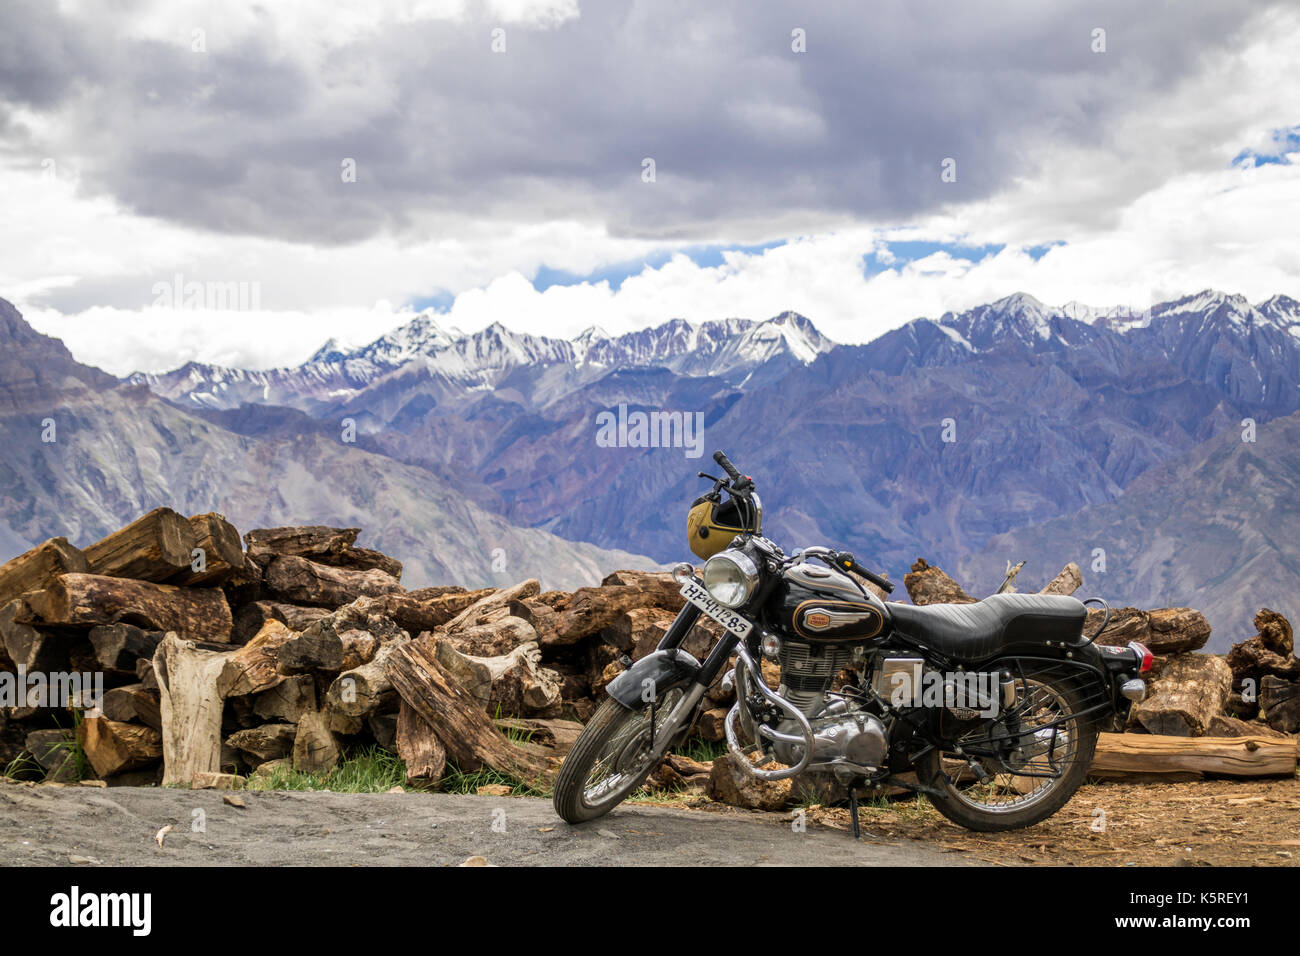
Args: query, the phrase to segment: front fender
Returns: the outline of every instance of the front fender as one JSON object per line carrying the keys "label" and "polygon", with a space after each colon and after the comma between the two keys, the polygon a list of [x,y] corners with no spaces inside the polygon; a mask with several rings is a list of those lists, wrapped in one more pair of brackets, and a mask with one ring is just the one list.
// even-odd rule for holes
{"label": "front fender", "polygon": [[652,689],[654,697],[660,697],[668,690],[690,683],[700,671],[702,665],[690,654],[678,648],[653,651],[636,662],[607,685],[606,690],[609,695],[629,709],[640,710],[653,698],[647,696],[647,691]]}

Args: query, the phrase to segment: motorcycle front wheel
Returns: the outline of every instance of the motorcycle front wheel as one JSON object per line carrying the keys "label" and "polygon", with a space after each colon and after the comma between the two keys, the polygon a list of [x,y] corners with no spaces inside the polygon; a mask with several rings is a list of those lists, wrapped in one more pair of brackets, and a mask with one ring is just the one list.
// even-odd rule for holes
{"label": "motorcycle front wheel", "polygon": [[[1028,827],[1050,816],[1068,802],[1085,779],[1093,757],[1098,736],[1096,723],[1077,716],[1084,708],[1083,694],[1076,684],[1055,674],[1039,674],[1017,679],[1018,731],[1025,744],[1009,754],[1001,766],[985,768],[986,779],[980,780],[956,750],[932,750],[918,765],[919,776],[943,795],[932,800],[936,809],[950,820],[972,831],[995,832]],[[979,729],[966,740],[971,743],[988,733]]]}
{"label": "motorcycle front wheel", "polygon": [[[556,812],[568,823],[581,823],[604,815],[637,790],[658,764],[652,754],[651,706],[635,711],[609,697],[600,705],[566,757],[556,779],[553,801]],[[668,718],[683,695],[681,690],[673,689],[652,708],[655,716],[654,741],[658,742],[663,734],[677,729],[666,726]]]}

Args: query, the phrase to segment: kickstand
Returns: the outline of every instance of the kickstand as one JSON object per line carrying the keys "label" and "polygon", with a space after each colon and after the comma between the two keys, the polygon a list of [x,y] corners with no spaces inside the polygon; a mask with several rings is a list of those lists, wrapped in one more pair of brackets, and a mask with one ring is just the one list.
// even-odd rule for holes
{"label": "kickstand", "polygon": [[849,797],[849,806],[852,828],[852,834],[855,841],[860,840],[860,829],[857,793],[855,788],[850,788]]}

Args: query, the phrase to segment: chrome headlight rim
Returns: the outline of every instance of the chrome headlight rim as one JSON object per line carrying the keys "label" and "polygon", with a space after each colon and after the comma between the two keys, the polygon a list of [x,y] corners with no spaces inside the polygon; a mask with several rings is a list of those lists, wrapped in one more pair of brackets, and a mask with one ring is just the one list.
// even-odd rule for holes
{"label": "chrome headlight rim", "polygon": [[[713,599],[726,606],[733,609],[743,606],[754,594],[758,585],[760,573],[757,565],[751,557],[738,549],[729,548],[711,557],[706,561],[702,570],[702,578],[705,589]],[[714,592],[710,584],[710,567],[715,568],[714,574],[725,565],[736,572],[742,587],[739,595],[727,599]]]}

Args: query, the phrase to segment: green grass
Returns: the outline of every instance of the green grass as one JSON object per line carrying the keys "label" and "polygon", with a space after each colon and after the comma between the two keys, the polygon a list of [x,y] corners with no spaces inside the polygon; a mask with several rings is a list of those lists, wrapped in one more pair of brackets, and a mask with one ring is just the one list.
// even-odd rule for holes
{"label": "green grass", "polygon": [[277,768],[267,773],[254,775],[247,780],[246,788],[250,790],[311,790],[347,793],[382,793],[398,786],[406,787],[404,763],[395,755],[376,746],[371,746],[350,754],[332,770],[320,772],[310,772],[295,770],[287,766]]}

